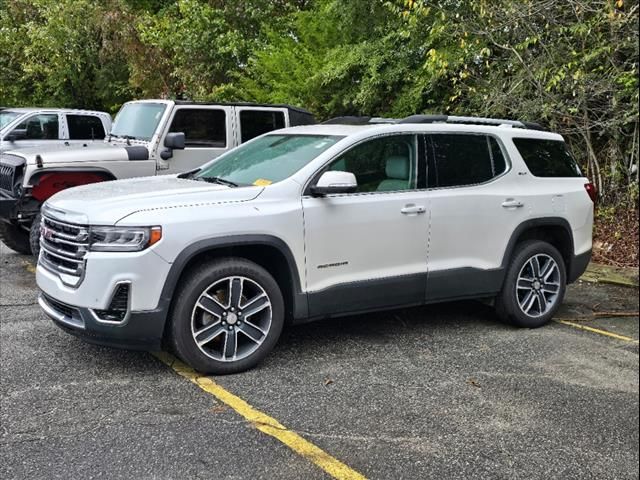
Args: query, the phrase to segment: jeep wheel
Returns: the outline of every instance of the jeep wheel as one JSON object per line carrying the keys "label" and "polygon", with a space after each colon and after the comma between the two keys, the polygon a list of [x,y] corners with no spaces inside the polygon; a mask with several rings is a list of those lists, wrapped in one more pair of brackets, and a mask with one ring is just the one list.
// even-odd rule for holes
{"label": "jeep wheel", "polygon": [[496,309],[499,315],[504,321],[520,327],[535,328],[542,326],[549,322],[562,303],[566,288],[566,269],[564,261],[558,250],[550,244],[540,241],[526,241],[518,246],[508,270],[502,290],[496,299]]}
{"label": "jeep wheel", "polygon": [[195,369],[203,373],[216,374],[226,374],[244,371],[258,364],[274,347],[281,333],[284,321],[284,304],[281,292],[275,280],[265,269],[250,261],[238,258],[223,258],[206,263],[189,272],[185,282],[177,293],[170,320],[171,343],[176,354]]}
{"label": "jeep wheel", "polygon": [[29,232],[16,225],[0,221],[0,240],[11,249],[21,254],[25,254],[27,255],[31,253],[31,249],[29,239]]}
{"label": "jeep wheel", "polygon": [[31,254],[37,258],[39,254],[40,248],[40,234],[41,214],[39,213],[34,219],[31,225],[29,233],[29,239]]}

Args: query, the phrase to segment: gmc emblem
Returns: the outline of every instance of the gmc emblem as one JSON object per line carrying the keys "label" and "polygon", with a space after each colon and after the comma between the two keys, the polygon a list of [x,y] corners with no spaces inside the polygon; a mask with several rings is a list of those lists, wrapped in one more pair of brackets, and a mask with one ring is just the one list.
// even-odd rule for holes
{"label": "gmc emblem", "polygon": [[41,234],[44,239],[51,241],[54,239],[54,231],[51,229],[45,226],[41,226]]}

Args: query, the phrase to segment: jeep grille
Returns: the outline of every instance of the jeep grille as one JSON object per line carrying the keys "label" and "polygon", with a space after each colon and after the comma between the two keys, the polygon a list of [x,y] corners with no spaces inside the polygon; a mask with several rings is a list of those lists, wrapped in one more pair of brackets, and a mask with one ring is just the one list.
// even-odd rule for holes
{"label": "jeep grille", "polygon": [[14,193],[14,188],[18,179],[18,175],[21,171],[24,164],[24,159],[11,155],[3,154],[0,158],[0,189],[10,193]]}
{"label": "jeep grille", "polygon": [[89,245],[89,227],[71,224],[43,215],[41,225],[40,240],[41,250],[39,261],[43,267],[59,276],[64,283],[70,286],[76,286],[80,284],[84,276],[85,260]]}

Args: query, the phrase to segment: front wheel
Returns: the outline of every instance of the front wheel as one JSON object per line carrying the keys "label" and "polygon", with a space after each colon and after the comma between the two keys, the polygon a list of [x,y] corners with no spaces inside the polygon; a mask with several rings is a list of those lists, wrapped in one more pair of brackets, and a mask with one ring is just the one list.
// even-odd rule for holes
{"label": "front wheel", "polygon": [[39,256],[40,246],[41,215],[39,212],[34,219],[31,225],[29,233],[29,238],[30,248],[31,254],[37,258]]}
{"label": "front wheel", "polygon": [[562,303],[566,288],[566,267],[561,254],[555,247],[548,243],[541,241],[534,240],[521,243],[517,246],[515,254],[507,272],[502,290],[496,299],[496,309],[499,315],[504,321],[520,327],[535,328],[542,326],[549,322]]}
{"label": "front wheel", "polygon": [[281,292],[275,280],[264,268],[248,260],[239,258],[224,258],[208,262],[187,273],[185,282],[177,294],[170,321],[171,344],[178,356],[195,369],[203,373],[214,374],[236,373],[252,368],[265,358],[277,342],[284,324],[284,304]]}
{"label": "front wheel", "polygon": [[17,225],[0,221],[0,240],[11,249],[21,254],[29,255],[31,252],[31,248],[29,238],[29,231],[26,230]]}

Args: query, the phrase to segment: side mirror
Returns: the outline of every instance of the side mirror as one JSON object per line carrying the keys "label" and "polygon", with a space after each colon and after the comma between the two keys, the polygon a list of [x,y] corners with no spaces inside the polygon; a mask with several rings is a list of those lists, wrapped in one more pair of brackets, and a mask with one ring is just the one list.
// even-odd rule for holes
{"label": "side mirror", "polygon": [[316,184],[311,187],[311,192],[313,196],[324,196],[330,194],[340,194],[355,193],[357,190],[357,181],[355,176],[352,172],[336,171],[326,171],[321,175]]}
{"label": "side mirror", "polygon": [[169,133],[165,136],[164,145],[166,148],[160,152],[160,156],[164,161],[168,160],[173,157],[173,150],[178,149],[180,150],[185,148],[185,134],[182,132],[176,132],[172,133]]}
{"label": "side mirror", "polygon": [[25,129],[15,129],[9,133],[5,136],[5,140],[11,142],[13,142],[19,140],[26,139],[27,135],[27,130]]}
{"label": "side mirror", "polygon": [[164,146],[170,149],[178,149],[180,150],[185,148],[185,134],[182,132],[176,132],[174,133],[168,133],[165,138],[164,142]]}

